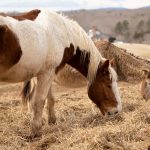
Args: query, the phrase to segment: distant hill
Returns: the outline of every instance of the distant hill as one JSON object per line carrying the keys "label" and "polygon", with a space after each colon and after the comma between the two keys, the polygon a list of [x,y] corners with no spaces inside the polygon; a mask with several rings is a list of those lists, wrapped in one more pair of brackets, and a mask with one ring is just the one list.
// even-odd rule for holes
{"label": "distant hill", "polygon": [[150,44],[150,7],[146,7],[146,8],[135,9],[129,10],[131,9],[109,9],[111,8],[107,9],[87,10],[67,11],[63,12],[63,13],[77,21],[87,32],[92,26],[96,26],[99,30],[101,32],[104,34],[117,37],[117,40],[121,40],[125,42],[145,43]]}
{"label": "distant hill", "polygon": [[[64,14],[75,20],[87,31],[92,28],[90,27],[96,26],[101,33],[108,36],[113,36],[117,38],[117,40],[125,42],[134,43],[143,43],[150,44],[150,6],[149,6],[137,9],[133,9],[117,8],[107,8],[91,10],[87,10],[81,9],[83,10],[67,11],[63,11]],[[14,11],[13,14],[17,14],[19,13]]]}

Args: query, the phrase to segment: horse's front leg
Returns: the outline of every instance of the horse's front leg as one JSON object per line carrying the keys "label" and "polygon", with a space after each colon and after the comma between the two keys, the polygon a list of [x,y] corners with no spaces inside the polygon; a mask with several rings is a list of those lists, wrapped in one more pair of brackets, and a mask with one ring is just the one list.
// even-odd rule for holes
{"label": "horse's front leg", "polygon": [[53,96],[52,93],[51,88],[50,88],[48,93],[47,102],[47,106],[48,120],[49,125],[51,123],[55,123],[56,122],[56,118],[54,108],[55,101]]}
{"label": "horse's front leg", "polygon": [[33,96],[33,101],[31,102],[32,112],[31,129],[32,133],[31,136],[33,137],[42,135],[41,134],[41,130],[40,132],[42,125],[42,114],[46,98],[47,98],[48,92],[55,75],[54,71],[50,71],[52,72],[47,72],[38,76],[37,79],[37,84],[34,97]]}

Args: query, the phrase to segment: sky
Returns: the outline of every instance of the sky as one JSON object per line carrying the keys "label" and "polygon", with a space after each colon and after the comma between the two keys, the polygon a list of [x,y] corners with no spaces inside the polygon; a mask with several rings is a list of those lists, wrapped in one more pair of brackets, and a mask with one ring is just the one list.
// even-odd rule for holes
{"label": "sky", "polygon": [[68,10],[85,9],[89,9],[108,8],[124,8],[133,9],[143,7],[150,6],[150,0],[0,0],[0,11],[4,11],[21,10],[26,10],[34,8],[49,8],[53,10]]}

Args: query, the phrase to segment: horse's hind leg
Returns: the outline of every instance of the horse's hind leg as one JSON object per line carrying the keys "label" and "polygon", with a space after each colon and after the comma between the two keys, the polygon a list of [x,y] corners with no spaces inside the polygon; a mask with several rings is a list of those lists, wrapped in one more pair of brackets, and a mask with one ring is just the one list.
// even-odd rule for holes
{"label": "horse's hind leg", "polygon": [[38,136],[40,136],[40,130],[42,126],[42,114],[46,98],[47,98],[49,89],[53,80],[55,75],[54,71],[51,70],[51,72],[48,72],[38,76],[37,79],[37,84],[34,97],[33,96],[33,101],[31,101],[32,109],[32,117],[31,124],[32,134],[31,134],[33,137]]}
{"label": "horse's hind leg", "polygon": [[49,125],[51,123],[55,123],[56,122],[56,118],[54,109],[54,105],[55,101],[52,94],[51,88],[50,88],[48,93],[47,102],[47,106],[48,120]]}

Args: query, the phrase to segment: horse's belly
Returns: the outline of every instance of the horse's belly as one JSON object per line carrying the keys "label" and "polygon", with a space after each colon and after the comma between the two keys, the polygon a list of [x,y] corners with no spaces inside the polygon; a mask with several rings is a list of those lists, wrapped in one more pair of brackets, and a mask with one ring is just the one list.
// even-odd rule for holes
{"label": "horse's belly", "polygon": [[32,77],[36,76],[35,70],[31,70],[33,69],[29,68],[30,69],[26,68],[28,69],[22,68],[17,68],[17,66],[13,68],[12,68],[8,71],[3,74],[0,75],[0,81],[5,82],[12,82],[17,83],[15,82],[20,82],[31,79]]}
{"label": "horse's belly", "polygon": [[0,74],[0,81],[7,82],[21,82],[32,78],[33,77],[37,76],[40,72],[44,72],[45,70],[44,71],[45,66],[46,54],[40,53],[33,53],[35,54],[31,56],[25,55],[23,55],[18,63],[14,66],[4,73]]}

